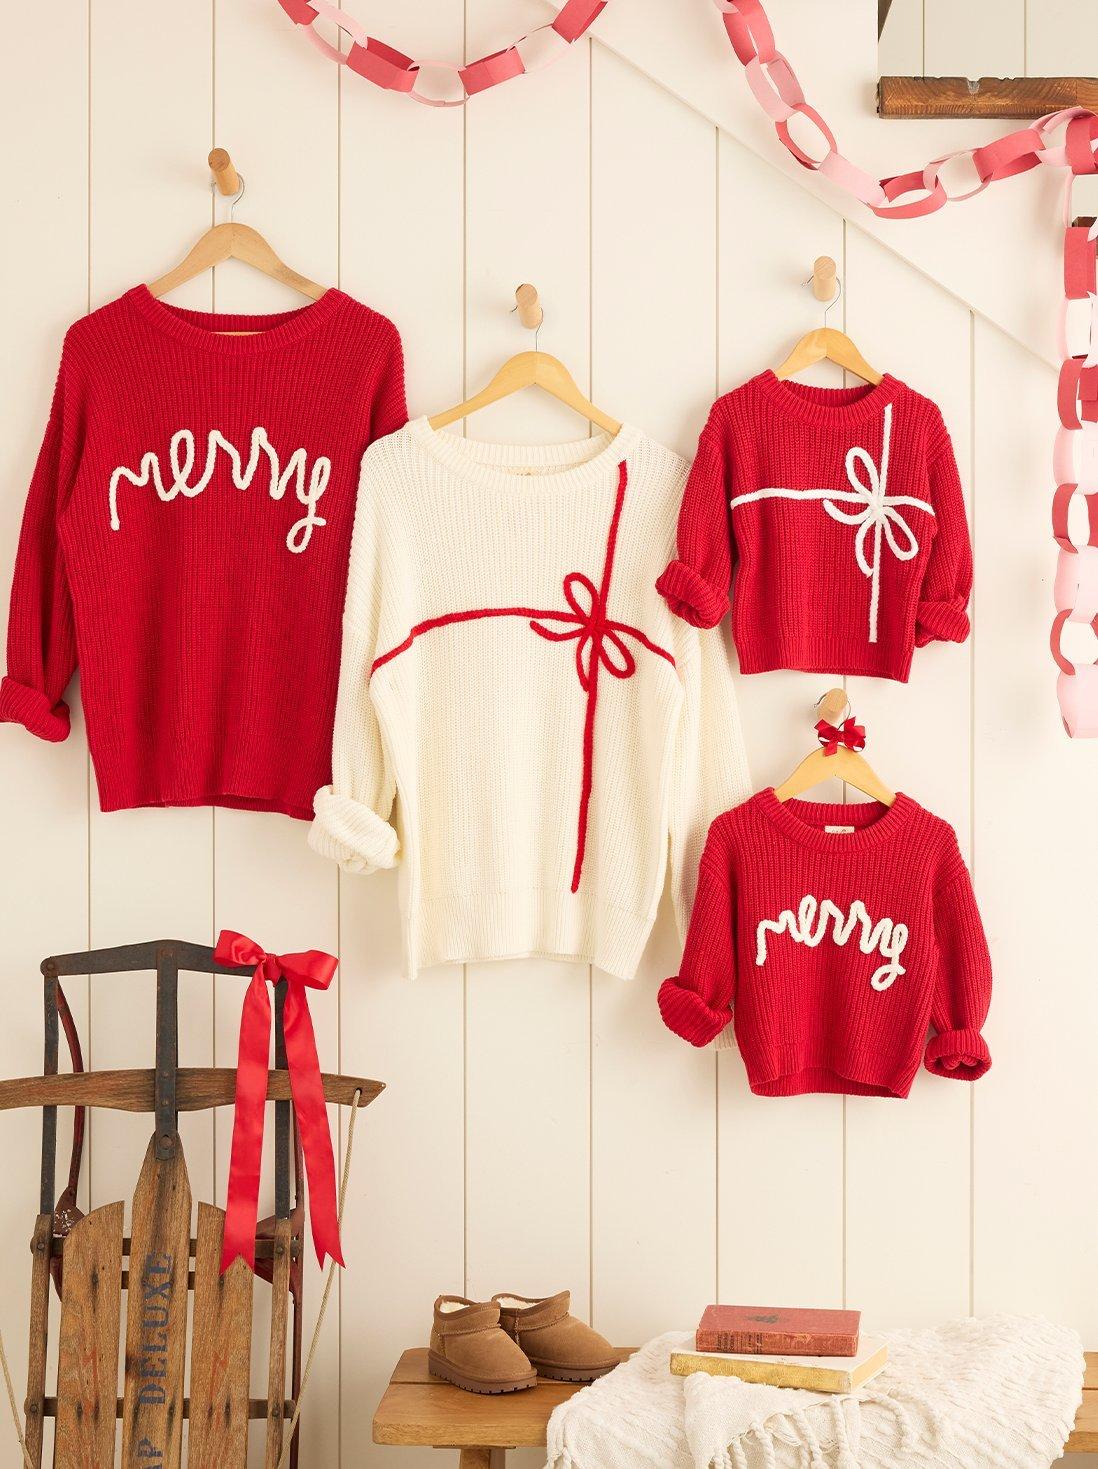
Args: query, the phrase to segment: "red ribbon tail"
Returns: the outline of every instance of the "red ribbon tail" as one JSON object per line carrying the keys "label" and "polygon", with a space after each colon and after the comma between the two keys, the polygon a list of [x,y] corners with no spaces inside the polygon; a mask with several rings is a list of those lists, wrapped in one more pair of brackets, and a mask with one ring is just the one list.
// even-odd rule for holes
{"label": "red ribbon tail", "polygon": [[271,1010],[265,982],[257,970],[245,998],[240,1029],[236,1098],[221,1265],[222,1274],[238,1258],[244,1258],[250,1269],[255,1270],[255,1238],[258,1210],[270,1040]]}
{"label": "red ribbon tail", "polygon": [[287,975],[289,981],[283,1015],[287,1063],[308,1181],[310,1219],[314,1244],[319,1264],[323,1266],[326,1256],[344,1267],[339,1230],[335,1163],[314,1032],[304,986]]}

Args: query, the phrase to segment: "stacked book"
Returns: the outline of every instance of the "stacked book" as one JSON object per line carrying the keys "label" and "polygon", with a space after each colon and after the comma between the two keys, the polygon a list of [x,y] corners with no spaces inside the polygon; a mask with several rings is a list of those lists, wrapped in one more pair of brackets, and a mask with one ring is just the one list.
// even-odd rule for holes
{"label": "stacked book", "polygon": [[860,1311],[711,1305],[705,1310],[696,1333],[694,1351],[682,1350],[671,1355],[670,1371],[682,1377],[698,1371],[717,1376],[734,1376],[748,1382],[834,1393],[851,1393],[881,1371],[888,1357],[884,1341],[860,1335]]}

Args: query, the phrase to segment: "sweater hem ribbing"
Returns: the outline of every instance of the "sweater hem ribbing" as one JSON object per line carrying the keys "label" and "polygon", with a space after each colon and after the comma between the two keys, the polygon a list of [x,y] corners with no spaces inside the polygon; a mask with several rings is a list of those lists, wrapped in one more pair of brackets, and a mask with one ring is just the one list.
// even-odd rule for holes
{"label": "sweater hem ribbing", "polygon": [[278,798],[227,792],[207,792],[195,794],[173,794],[163,793],[142,797],[107,797],[100,791],[100,810],[104,813],[131,809],[214,807],[225,809],[251,811],[285,815],[295,820],[310,821],[313,816],[311,804],[298,806]]}
{"label": "sweater hem ribbing", "polygon": [[905,1099],[910,1091],[914,1076],[897,1078],[892,1081],[850,1074],[843,1067],[816,1062],[804,1064],[769,1077],[760,1076],[748,1071],[749,1088],[754,1095],[774,1097],[814,1094],[837,1094],[874,1096],[892,1099]]}
{"label": "sweater hem ribbing", "polygon": [[831,656],[817,655],[804,650],[778,648],[772,651],[764,651],[745,646],[737,640],[739,671],[743,676],[776,671],[801,671],[806,673],[879,678],[902,683],[908,683],[913,653],[913,649],[888,665],[842,660],[843,667],[836,667],[835,648],[829,650]]}
{"label": "sweater hem ribbing", "polygon": [[654,913],[639,914],[557,889],[532,889],[454,893],[420,897],[414,929],[405,914],[409,978],[436,964],[468,963],[536,957],[589,964],[615,977],[628,981],[636,972],[654,920]]}

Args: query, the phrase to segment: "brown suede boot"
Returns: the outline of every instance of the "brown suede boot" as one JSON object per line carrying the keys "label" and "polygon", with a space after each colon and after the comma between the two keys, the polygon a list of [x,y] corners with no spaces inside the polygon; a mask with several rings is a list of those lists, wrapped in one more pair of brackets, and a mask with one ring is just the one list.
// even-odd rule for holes
{"label": "brown suede boot", "polygon": [[540,1376],[570,1382],[588,1382],[604,1375],[618,1364],[618,1358],[610,1344],[589,1326],[569,1314],[570,1292],[565,1291],[547,1298],[528,1298],[507,1294],[493,1296],[493,1303],[499,1306],[501,1327],[526,1354]]}
{"label": "brown suede boot", "polygon": [[467,1391],[486,1394],[505,1393],[536,1386],[536,1373],[523,1351],[500,1327],[500,1310],[496,1302],[479,1303],[455,1296],[440,1296],[435,1302],[429,1354],[429,1370],[432,1376],[442,1378]]}

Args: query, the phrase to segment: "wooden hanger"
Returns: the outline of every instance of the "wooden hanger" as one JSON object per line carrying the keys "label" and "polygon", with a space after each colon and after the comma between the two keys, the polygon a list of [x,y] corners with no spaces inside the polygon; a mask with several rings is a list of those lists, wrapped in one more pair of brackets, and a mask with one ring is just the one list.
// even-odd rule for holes
{"label": "wooden hanger", "polygon": [[[428,421],[431,428],[437,430],[464,419],[483,408],[529,386],[538,386],[607,433],[617,435],[623,425],[598,408],[583,394],[565,365],[556,357],[536,350],[519,353],[506,361],[487,385],[474,396],[455,406],[431,417]],[[522,324],[538,328],[543,317],[534,286],[523,285],[515,292]]]}
{"label": "wooden hanger", "polygon": [[[179,264],[166,274],[148,284],[149,291],[156,298],[162,297],[179,286],[229,259],[237,259],[314,300],[319,300],[328,289],[302,275],[285,264],[261,234],[252,227],[229,220],[206,231]],[[213,149],[208,158],[220,192],[235,194],[234,205],[243,195],[243,179],[236,171],[225,149]]]}
{"label": "wooden hanger", "polygon": [[[815,750],[802,760],[785,782],[774,791],[779,802],[787,802],[828,778],[838,778],[884,806],[891,807],[896,799],[895,793],[885,786],[862,755],[840,744],[834,755],[827,755],[822,747]],[[821,717],[837,727],[849,705],[844,689],[837,688],[828,692],[817,705]]]}
{"label": "wooden hanger", "polygon": [[[883,374],[870,365],[849,336],[825,325],[804,335],[774,373],[779,380],[785,380],[824,360],[828,360],[874,386],[882,382]],[[831,287],[837,284],[835,261],[825,256],[817,259],[813,267],[812,285],[818,300],[829,300],[833,306],[841,293],[841,286],[833,293]]]}

